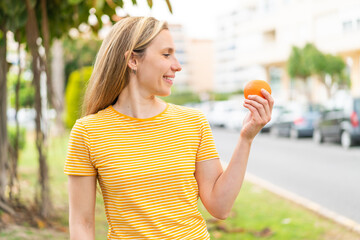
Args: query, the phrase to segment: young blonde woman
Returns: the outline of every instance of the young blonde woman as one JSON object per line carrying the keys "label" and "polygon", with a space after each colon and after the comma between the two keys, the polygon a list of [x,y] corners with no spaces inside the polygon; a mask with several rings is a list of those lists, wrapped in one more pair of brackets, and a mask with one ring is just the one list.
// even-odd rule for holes
{"label": "young blonde woman", "polygon": [[161,22],[153,18],[143,17],[127,17],[115,24],[107,37],[103,42],[96,59],[84,101],[84,117],[77,120],[71,132],[64,172],[69,175],[69,215],[70,236],[72,240],[94,239],[95,231],[94,211],[95,207],[96,181],[98,181],[102,192],[109,229],[107,239],[182,239],[201,240],[210,239],[205,222],[197,208],[198,196],[211,215],[224,220],[229,214],[242,185],[252,141],[261,128],[270,120],[273,104],[273,100],[269,93],[263,92],[265,99],[257,96],[251,96],[243,105],[251,111],[244,123],[230,163],[224,172],[221,165],[210,127],[204,115],[200,111],[164,102],[156,97],[170,95],[176,72],[182,69],[175,55],[175,46],[166,22]]}

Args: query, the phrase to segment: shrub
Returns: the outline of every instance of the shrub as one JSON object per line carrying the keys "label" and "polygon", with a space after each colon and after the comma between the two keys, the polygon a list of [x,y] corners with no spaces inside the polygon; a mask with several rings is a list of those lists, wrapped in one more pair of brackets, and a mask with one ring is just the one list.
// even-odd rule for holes
{"label": "shrub", "polygon": [[77,119],[81,118],[81,108],[83,99],[85,92],[86,87],[91,75],[93,68],[91,67],[84,67],[80,69],[75,71],[70,74],[66,91],[65,95],[66,107],[65,124],[67,128],[72,128]]}

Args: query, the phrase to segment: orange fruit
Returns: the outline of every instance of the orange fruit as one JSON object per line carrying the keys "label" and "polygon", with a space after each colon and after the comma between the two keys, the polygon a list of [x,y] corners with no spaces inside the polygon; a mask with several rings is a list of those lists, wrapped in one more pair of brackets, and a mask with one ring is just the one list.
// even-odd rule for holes
{"label": "orange fruit", "polygon": [[261,92],[261,89],[265,89],[267,91],[271,94],[271,88],[269,84],[265,81],[261,80],[252,80],[245,85],[244,90],[244,95],[247,100],[248,98],[248,96],[251,95],[256,95],[260,96],[264,98],[264,97]]}

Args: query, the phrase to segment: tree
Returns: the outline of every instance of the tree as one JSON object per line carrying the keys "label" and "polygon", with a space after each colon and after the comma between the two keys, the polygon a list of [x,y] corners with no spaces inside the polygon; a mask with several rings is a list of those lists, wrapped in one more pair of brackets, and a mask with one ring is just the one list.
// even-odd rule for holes
{"label": "tree", "polygon": [[312,74],[317,76],[326,89],[328,98],[331,98],[331,92],[335,84],[336,85],[348,85],[347,79],[344,72],[346,65],[344,61],[341,57],[330,54],[324,54],[313,45],[311,44],[306,44],[304,51],[306,52],[309,65]]}
{"label": "tree", "polygon": [[[85,0],[51,1],[43,0],[25,0],[25,2],[9,0],[1,0],[0,6],[0,98],[1,102],[0,107],[0,148],[1,152],[0,157],[0,208],[9,212],[13,211],[6,204],[5,188],[7,187],[8,152],[6,105],[7,107],[6,76],[8,69],[6,58],[6,34],[8,30],[12,31],[16,37],[16,41],[20,43],[25,43],[32,56],[32,60],[33,84],[35,89],[36,129],[36,142],[39,158],[39,181],[41,188],[40,196],[35,197],[39,207],[39,214],[45,218],[49,217],[51,212],[51,205],[48,171],[46,159],[46,136],[44,132],[44,123],[40,82],[40,78],[42,71],[46,73],[48,97],[51,105],[56,109],[57,115],[61,115],[60,111],[62,102],[54,98],[53,91],[50,64],[51,58],[50,49],[52,41],[68,34],[70,28],[76,28],[82,23],[87,23],[90,14],[95,15],[98,20],[97,24],[90,26],[95,33],[102,27],[101,15],[109,15],[112,22],[117,21],[115,9],[117,6],[123,7],[123,0],[97,0],[99,1]],[[170,12],[172,12],[171,6],[169,0],[165,0],[168,5]],[[152,0],[148,0],[148,5],[152,8]],[[91,8],[96,9],[95,13],[90,13]],[[132,0],[132,4],[136,4],[137,0]],[[42,49],[44,49],[45,54],[42,54]]]}
{"label": "tree", "polygon": [[[23,41],[23,34],[22,34],[26,19],[25,10],[25,6],[17,2],[9,0],[4,0],[0,2],[0,208],[13,216],[15,213],[11,207],[5,194],[5,190],[8,185],[8,178],[10,178],[10,186],[14,177],[14,169],[10,171],[14,164],[14,159],[9,161],[9,152],[10,146],[8,141],[7,124],[7,73],[9,69],[9,65],[6,60],[7,42],[6,36],[8,31],[12,31],[14,34],[17,41]],[[15,141],[18,141],[18,137],[16,137]],[[17,136],[19,135],[19,131],[17,131]]]}
{"label": "tree", "polygon": [[290,56],[288,60],[287,68],[289,76],[292,78],[301,80],[304,84],[305,88],[305,92],[308,97],[308,98],[311,102],[311,93],[309,88],[308,90],[307,84],[308,78],[312,75],[311,70],[309,66],[308,59],[305,50],[294,46],[293,45],[292,50]]}
{"label": "tree", "polygon": [[[308,43],[302,48],[293,47],[291,54],[288,61],[288,71],[289,75],[293,78],[297,78],[301,79],[305,82],[311,76],[317,76],[321,82],[325,87],[327,91],[328,98],[332,97],[331,96],[331,91],[335,85],[342,86],[349,86],[349,80],[346,76],[345,71],[346,64],[341,57],[323,53],[319,50],[312,44]],[[310,89],[307,89],[307,92],[310,100],[311,100]]]}
{"label": "tree", "polygon": [[[314,63],[313,67],[313,71],[319,78],[319,79],[326,89],[328,98],[331,98],[332,94],[332,89],[333,89],[335,85],[346,86],[350,85],[347,81],[348,78],[346,77],[344,72],[345,68],[345,63],[341,57],[332,55],[330,54],[322,54],[322,60],[321,58],[322,63],[316,62]],[[320,61],[320,58],[315,60]]]}
{"label": "tree", "polygon": [[8,210],[8,207],[6,203],[5,190],[7,183],[7,166],[8,152],[7,119],[7,87],[6,76],[8,68],[6,60],[6,53],[7,43],[6,38],[7,28],[5,19],[7,17],[1,5],[0,6],[0,59],[0,94],[1,98],[0,105],[0,163],[0,208],[5,211],[10,212],[12,211],[12,209]]}

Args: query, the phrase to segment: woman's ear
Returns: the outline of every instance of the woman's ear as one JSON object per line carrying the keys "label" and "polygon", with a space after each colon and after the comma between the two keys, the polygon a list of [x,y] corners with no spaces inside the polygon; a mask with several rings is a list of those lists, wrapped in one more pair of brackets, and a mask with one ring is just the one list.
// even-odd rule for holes
{"label": "woman's ear", "polygon": [[125,58],[126,60],[128,56],[130,53],[130,58],[127,65],[128,65],[129,68],[136,71],[138,62],[138,58],[137,60],[136,55],[134,52],[126,51],[125,54]]}

